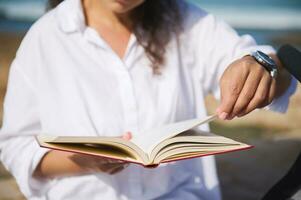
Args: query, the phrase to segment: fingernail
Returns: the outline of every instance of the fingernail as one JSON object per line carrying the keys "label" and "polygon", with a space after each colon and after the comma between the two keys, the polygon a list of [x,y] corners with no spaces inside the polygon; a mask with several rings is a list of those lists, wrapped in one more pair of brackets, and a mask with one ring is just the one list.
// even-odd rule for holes
{"label": "fingernail", "polygon": [[226,120],[228,116],[229,115],[225,112],[221,112],[223,113],[219,114],[219,118],[222,120]]}
{"label": "fingernail", "polygon": [[131,140],[132,139],[132,135],[131,132],[127,132],[123,135],[123,139],[127,140]]}

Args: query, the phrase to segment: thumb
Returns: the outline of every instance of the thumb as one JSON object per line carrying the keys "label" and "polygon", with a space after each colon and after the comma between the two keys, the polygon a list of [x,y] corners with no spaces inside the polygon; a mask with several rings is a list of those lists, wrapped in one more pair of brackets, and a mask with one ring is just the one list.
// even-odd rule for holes
{"label": "thumb", "polygon": [[132,138],[132,133],[130,132],[126,132],[122,137],[122,139],[129,140],[133,139]]}

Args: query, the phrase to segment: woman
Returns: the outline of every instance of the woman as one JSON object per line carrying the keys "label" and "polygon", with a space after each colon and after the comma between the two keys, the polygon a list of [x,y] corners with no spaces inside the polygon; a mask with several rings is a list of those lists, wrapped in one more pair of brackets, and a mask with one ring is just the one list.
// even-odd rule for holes
{"label": "woman", "polygon": [[[171,0],[103,0],[65,0],[35,23],[22,42],[11,68],[9,82],[4,107],[4,118],[1,133],[1,160],[16,178],[21,190],[28,199],[111,199],[193,199],[216,200],[220,199],[219,187],[213,158],[209,157],[166,164],[154,169],[147,169],[110,160],[48,150],[39,148],[33,136],[42,133],[58,135],[94,135],[117,136],[123,135],[127,139],[137,136],[141,130],[169,123],[206,115],[203,97],[212,92],[218,99],[221,92],[221,104],[217,111],[221,119],[231,119],[237,116],[242,116],[257,108],[263,107],[271,103],[274,110],[285,111],[289,97],[293,91],[294,85],[287,89],[290,84],[290,78],[282,69],[272,48],[267,46],[257,46],[250,36],[239,37],[229,26],[203,11],[184,2]],[[260,50],[272,56],[278,63],[279,77],[275,79],[252,57],[246,55],[255,50]],[[55,6],[62,1],[56,1],[51,5]],[[209,130],[205,125],[202,130]]]}

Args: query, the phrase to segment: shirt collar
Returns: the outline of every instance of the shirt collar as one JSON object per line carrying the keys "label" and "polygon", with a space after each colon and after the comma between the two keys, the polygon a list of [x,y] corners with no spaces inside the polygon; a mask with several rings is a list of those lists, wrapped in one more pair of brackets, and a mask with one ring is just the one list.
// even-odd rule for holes
{"label": "shirt collar", "polygon": [[84,13],[81,0],[65,0],[58,6],[57,11],[57,16],[61,30],[67,33],[77,32],[78,31],[82,32],[85,30],[86,26]]}
{"label": "shirt collar", "polygon": [[[110,48],[102,38],[96,33],[94,29],[90,28],[87,27],[85,20],[84,11],[83,12],[82,0],[65,0],[57,7],[56,16],[58,20],[60,29],[65,32],[67,33],[71,33],[80,32],[88,41],[97,45],[102,48],[106,49]],[[132,34],[128,44],[127,49],[124,56],[124,60],[127,60],[129,56],[128,54],[132,51],[133,51],[133,47],[137,44],[137,40],[134,34]]]}

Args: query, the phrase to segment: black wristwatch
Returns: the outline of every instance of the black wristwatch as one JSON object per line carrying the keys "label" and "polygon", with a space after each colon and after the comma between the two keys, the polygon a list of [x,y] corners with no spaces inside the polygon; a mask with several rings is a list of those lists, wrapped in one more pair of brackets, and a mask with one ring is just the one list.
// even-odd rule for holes
{"label": "black wristwatch", "polygon": [[272,78],[276,78],[278,73],[278,69],[276,64],[274,60],[271,57],[264,53],[260,51],[255,51],[250,54],[250,56],[251,56],[261,65],[269,72]]}

